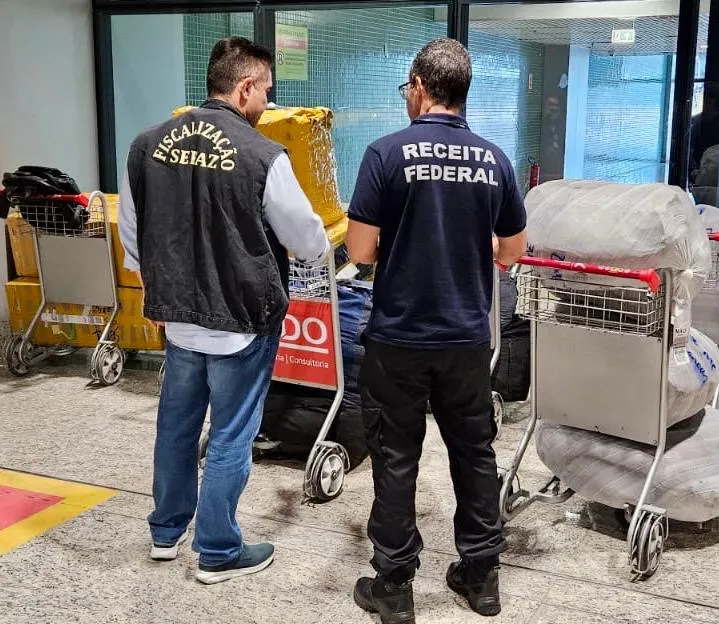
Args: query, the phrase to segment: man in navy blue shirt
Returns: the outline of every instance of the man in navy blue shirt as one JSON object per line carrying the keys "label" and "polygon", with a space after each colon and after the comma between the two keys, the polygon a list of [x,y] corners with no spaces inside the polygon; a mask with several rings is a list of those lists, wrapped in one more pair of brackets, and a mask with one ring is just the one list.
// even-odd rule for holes
{"label": "man in navy blue shirt", "polygon": [[448,451],[457,504],[454,526],[460,561],[449,567],[446,579],[450,588],[467,598],[472,609],[485,616],[500,613],[498,578],[499,555],[505,548],[499,512],[499,485],[492,442],[496,433],[491,396],[489,315],[493,284],[493,262],[512,265],[526,249],[526,213],[510,162],[498,147],[472,133],[461,114],[471,82],[471,58],[458,41],[443,39],[429,43],[413,61],[408,82],[400,87],[412,123],[408,128],[376,141],[365,152],[349,211],[350,224],[346,242],[351,259],[358,263],[377,263],[373,310],[366,332],[367,348],[361,376],[364,421],[372,458],[375,498],[367,530],[374,547],[375,579],[361,577],[354,589],[355,602],[366,611],[379,612],[383,624],[415,622],[412,583],[422,546],[415,515],[415,488],[426,425],[426,406],[429,401]]}

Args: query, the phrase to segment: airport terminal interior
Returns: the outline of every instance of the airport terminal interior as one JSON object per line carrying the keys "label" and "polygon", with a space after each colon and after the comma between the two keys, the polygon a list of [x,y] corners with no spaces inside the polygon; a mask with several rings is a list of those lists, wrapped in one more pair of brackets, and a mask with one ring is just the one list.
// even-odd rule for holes
{"label": "airport terminal interior", "polygon": [[[409,124],[401,94],[413,58],[426,43],[445,36],[461,41],[471,54],[473,79],[463,114],[472,130],[500,148],[511,162],[528,214],[528,250],[515,266],[496,268],[492,312],[492,388],[501,515],[508,547],[500,558],[501,613],[490,620],[476,614],[444,582],[447,566],[458,558],[452,529],[456,503],[446,448],[430,408],[417,485],[416,514],[425,547],[413,585],[417,623],[616,624],[719,623],[719,0],[449,1],[0,0],[0,176],[0,357],[0,623],[239,623],[273,624],[380,623],[352,601],[354,581],[371,572],[367,522],[374,497],[372,468],[363,424],[359,374],[366,348],[362,336],[371,313],[374,266],[351,263],[344,239],[357,174],[368,144]],[[125,265],[118,224],[120,195],[131,142],[144,129],[192,110],[206,101],[206,68],[216,40],[244,36],[274,53],[272,102],[256,131],[286,147],[300,186],[321,219],[333,251],[322,268],[290,263],[290,301],[247,487],[240,498],[236,517],[248,542],[270,541],[276,547],[273,565],[261,573],[209,586],[197,582],[193,523],[175,561],[151,561],[148,516],[153,509],[153,463],[158,405],[165,374],[165,331],[143,317],[143,287]],[[22,166],[51,167],[72,179],[68,191],[11,195]],[[204,469],[209,417],[198,450],[199,479]]]}

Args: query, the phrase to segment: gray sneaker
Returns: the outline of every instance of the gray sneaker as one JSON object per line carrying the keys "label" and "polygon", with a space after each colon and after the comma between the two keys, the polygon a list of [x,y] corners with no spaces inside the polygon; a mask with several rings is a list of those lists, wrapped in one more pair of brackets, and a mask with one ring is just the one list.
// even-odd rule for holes
{"label": "gray sneaker", "polygon": [[261,543],[254,545],[245,544],[243,550],[239,556],[234,559],[223,564],[215,565],[205,565],[200,563],[195,579],[204,584],[213,584],[262,571],[272,563],[274,558],[274,545],[267,543]]}

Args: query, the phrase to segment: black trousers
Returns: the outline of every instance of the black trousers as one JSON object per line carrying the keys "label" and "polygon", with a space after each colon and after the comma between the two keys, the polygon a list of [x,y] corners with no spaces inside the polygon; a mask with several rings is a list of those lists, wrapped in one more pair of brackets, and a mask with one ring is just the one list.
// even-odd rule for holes
{"label": "black trousers", "polygon": [[372,564],[376,571],[399,583],[412,578],[418,565],[423,543],[416,525],[415,496],[419,461],[426,429],[426,406],[429,402],[449,454],[451,475],[457,504],[454,520],[455,542],[460,556],[471,564],[482,566],[506,549],[499,512],[499,482],[492,443],[496,434],[491,396],[490,366],[491,352],[489,345],[431,350],[401,348],[369,340],[360,377],[363,417],[372,462],[375,496],[368,525],[368,534],[374,546]]}

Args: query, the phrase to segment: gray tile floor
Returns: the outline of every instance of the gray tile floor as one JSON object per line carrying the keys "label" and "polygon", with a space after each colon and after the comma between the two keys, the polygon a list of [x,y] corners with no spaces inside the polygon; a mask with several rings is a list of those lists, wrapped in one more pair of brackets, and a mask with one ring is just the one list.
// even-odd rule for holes
{"label": "gray tile floor", "polygon": [[[117,488],[117,496],[0,558],[0,623],[50,622],[185,623],[205,622],[272,623],[379,622],[354,607],[350,592],[357,575],[369,572],[370,547],[364,529],[372,495],[371,475],[367,462],[348,476],[342,497],[323,506],[301,505],[302,472],[296,465],[257,463],[237,515],[249,540],[270,539],[277,547],[277,561],[266,573],[206,588],[193,581],[195,556],[187,546],[176,562],[160,565],[149,562],[146,517],[151,508],[151,470],[155,412],[157,401],[156,376],[149,371],[128,370],[116,388],[88,389],[86,369],[73,362],[46,366],[36,375],[18,381],[0,368],[0,467]],[[574,498],[559,507],[533,506],[506,528],[511,549],[503,556],[502,586],[504,610],[495,623],[572,624],[719,622],[719,532],[676,525],[657,576],[642,584],[630,582],[622,530],[612,510]],[[417,510],[426,549],[415,588],[418,622],[459,624],[481,620],[444,586],[445,569],[454,556],[452,533],[453,498],[445,452],[435,425],[429,424],[418,488]],[[507,424],[496,446],[501,464],[508,462],[521,435],[525,406],[511,406]],[[538,484],[550,475],[531,451],[521,470],[522,483]]]}

